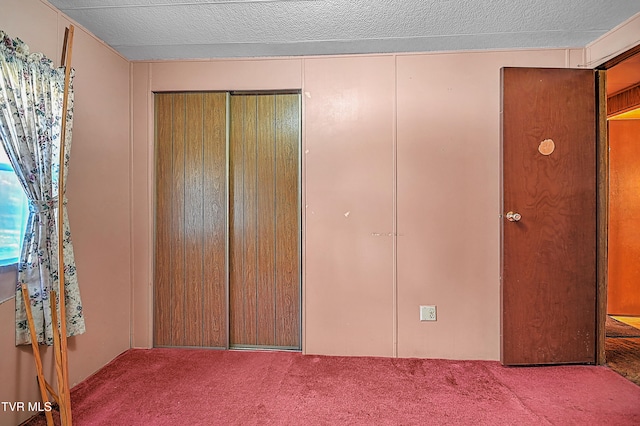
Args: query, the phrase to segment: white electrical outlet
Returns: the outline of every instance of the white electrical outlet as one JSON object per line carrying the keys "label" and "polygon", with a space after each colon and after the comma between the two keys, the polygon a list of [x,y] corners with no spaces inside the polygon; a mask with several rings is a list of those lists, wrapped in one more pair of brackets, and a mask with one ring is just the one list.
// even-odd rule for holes
{"label": "white electrical outlet", "polygon": [[436,313],[436,306],[434,305],[420,306],[420,307],[420,321],[436,321],[437,318]]}

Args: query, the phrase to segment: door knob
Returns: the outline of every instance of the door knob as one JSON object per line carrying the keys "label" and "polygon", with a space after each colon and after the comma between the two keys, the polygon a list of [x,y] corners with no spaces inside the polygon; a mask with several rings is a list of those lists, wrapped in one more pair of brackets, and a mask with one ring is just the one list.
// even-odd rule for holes
{"label": "door knob", "polygon": [[518,212],[508,211],[510,212],[506,213],[506,219],[511,222],[516,222],[520,221],[522,217],[521,214],[517,213]]}

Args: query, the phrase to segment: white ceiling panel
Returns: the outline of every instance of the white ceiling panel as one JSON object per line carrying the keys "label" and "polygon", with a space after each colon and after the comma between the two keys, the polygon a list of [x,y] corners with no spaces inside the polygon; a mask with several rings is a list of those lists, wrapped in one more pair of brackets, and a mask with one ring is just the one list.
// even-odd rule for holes
{"label": "white ceiling panel", "polygon": [[324,54],[369,53],[520,48],[549,48],[582,47],[640,11],[640,0],[470,0],[466,1],[424,0],[401,1],[397,0],[213,0],[174,1],[170,0],[91,0],[87,1],[49,0],[52,4],[131,60],[308,55]]}

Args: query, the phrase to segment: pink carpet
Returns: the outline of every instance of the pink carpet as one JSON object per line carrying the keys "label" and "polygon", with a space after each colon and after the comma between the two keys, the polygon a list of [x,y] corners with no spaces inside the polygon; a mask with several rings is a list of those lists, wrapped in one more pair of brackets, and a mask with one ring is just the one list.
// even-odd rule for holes
{"label": "pink carpet", "polygon": [[172,349],[128,350],[92,376],[72,389],[73,415],[74,425],[416,425],[640,425],[640,388],[605,367],[581,366],[506,368],[495,362],[312,356],[286,352],[254,352]]}

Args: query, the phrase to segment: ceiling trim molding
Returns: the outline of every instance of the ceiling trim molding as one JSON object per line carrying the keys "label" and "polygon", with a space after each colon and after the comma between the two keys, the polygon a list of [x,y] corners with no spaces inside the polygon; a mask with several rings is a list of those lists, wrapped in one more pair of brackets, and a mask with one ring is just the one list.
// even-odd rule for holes
{"label": "ceiling trim molding", "polygon": [[586,54],[587,61],[585,66],[591,68],[598,68],[628,51],[635,48],[640,45],[640,41],[638,37],[640,33],[640,13],[638,13],[586,46]]}
{"label": "ceiling trim molding", "polygon": [[634,47],[607,61],[598,67],[598,69],[609,69],[640,53],[640,43]]}

